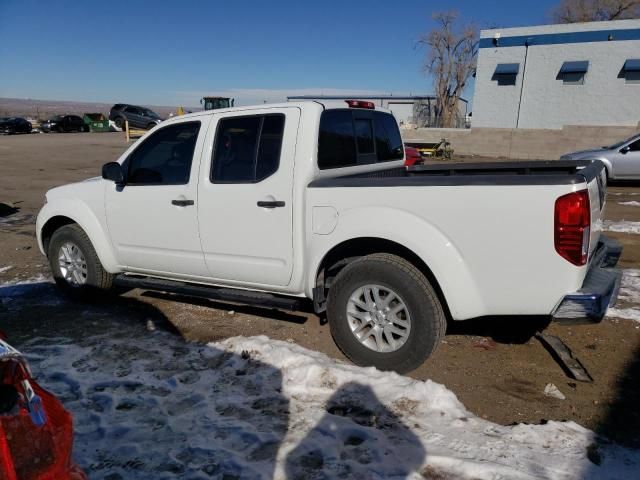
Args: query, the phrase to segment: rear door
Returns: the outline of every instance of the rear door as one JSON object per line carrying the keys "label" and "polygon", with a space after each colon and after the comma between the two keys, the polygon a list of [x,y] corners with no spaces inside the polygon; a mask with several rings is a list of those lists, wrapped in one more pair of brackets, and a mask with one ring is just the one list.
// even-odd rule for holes
{"label": "rear door", "polygon": [[229,283],[286,286],[292,275],[293,243],[292,205],[294,160],[300,111],[297,107],[284,107],[236,112],[214,115],[206,141],[210,153],[201,170],[198,194],[198,220],[205,262],[212,278]]}
{"label": "rear door", "polygon": [[201,249],[197,220],[197,187],[200,153],[210,117],[200,117],[194,120],[169,124],[155,131],[139,143],[122,164],[126,174],[126,184],[122,187],[109,182],[106,186],[105,201],[108,228],[112,243],[116,251],[118,261],[132,271],[170,276],[194,278],[208,277]]}

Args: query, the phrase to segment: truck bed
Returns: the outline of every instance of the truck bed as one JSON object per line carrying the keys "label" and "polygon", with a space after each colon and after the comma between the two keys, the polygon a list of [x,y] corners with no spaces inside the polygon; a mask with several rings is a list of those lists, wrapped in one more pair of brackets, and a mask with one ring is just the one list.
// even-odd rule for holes
{"label": "truck bed", "polygon": [[456,163],[440,165],[419,165],[406,168],[402,167],[359,174],[317,179],[308,185],[312,188],[348,187],[420,186],[493,185],[565,185],[587,183],[598,177],[604,166],[599,160],[585,160],[583,161],[539,161],[517,162],[465,163]]}

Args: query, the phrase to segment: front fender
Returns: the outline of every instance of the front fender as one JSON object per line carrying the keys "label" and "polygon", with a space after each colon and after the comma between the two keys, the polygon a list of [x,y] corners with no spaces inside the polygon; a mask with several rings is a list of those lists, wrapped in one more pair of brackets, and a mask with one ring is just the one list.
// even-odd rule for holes
{"label": "front fender", "polygon": [[374,206],[358,208],[341,211],[336,229],[330,235],[321,235],[313,234],[312,241],[310,268],[307,280],[307,295],[311,296],[319,266],[326,255],[335,246],[349,240],[368,237],[384,239],[405,246],[423,260],[435,277],[442,291],[453,319],[466,319],[486,314],[486,307],[473,276],[454,242],[435,226],[423,218],[406,211],[389,207]]}
{"label": "front fender", "polygon": [[47,222],[53,218],[59,216],[66,217],[72,220],[80,226],[85,232],[89,238],[95,250],[104,269],[110,273],[119,273],[121,270],[116,258],[109,238],[108,233],[93,211],[83,202],[77,199],[64,198],[54,200],[44,205],[38,215],[36,223],[36,232],[38,245],[41,252],[46,256],[47,254],[44,249],[42,234],[43,229]]}

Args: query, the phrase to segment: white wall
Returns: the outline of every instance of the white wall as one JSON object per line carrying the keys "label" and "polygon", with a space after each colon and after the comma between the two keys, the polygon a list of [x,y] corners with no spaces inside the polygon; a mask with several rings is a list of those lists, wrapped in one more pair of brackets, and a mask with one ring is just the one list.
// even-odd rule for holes
{"label": "white wall", "polygon": [[[521,87],[522,95],[518,128],[561,128],[566,125],[593,125],[636,126],[640,121],[640,84],[625,84],[625,78],[617,78],[626,59],[640,58],[640,40],[612,41],[528,46],[526,69],[523,77],[525,46],[488,48],[480,49],[475,86],[473,113],[473,127],[515,128]],[[614,22],[596,22],[568,25],[553,25],[538,27],[483,31],[480,38],[493,38],[499,31],[504,42],[505,37],[549,33],[575,32],[627,28],[640,28],[640,19]],[[584,85],[564,85],[562,81],[556,79],[563,62],[585,60],[590,62]],[[520,63],[520,69],[515,86],[499,86],[495,80],[491,79],[498,63]]]}

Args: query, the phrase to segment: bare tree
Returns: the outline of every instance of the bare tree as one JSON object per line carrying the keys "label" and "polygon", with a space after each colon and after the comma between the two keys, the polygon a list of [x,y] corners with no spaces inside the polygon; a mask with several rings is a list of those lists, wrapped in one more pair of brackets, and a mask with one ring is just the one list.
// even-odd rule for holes
{"label": "bare tree", "polygon": [[434,14],[432,18],[436,21],[436,27],[419,38],[418,45],[426,47],[427,51],[424,68],[433,77],[436,99],[436,116],[440,119],[441,127],[454,127],[460,98],[470,78],[475,71],[478,42],[478,29],[472,24],[468,24],[458,29],[456,24],[458,12],[442,12]]}
{"label": "bare tree", "polygon": [[551,18],[556,23],[571,23],[614,20],[640,18],[640,0],[561,0],[559,4],[551,11]]}

